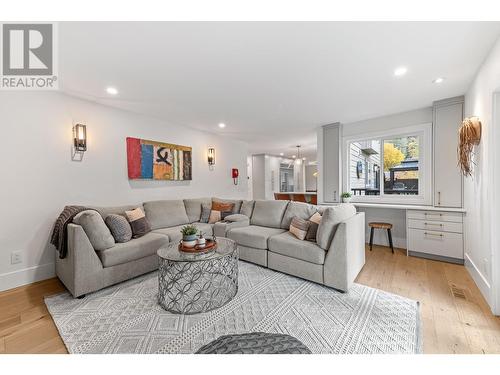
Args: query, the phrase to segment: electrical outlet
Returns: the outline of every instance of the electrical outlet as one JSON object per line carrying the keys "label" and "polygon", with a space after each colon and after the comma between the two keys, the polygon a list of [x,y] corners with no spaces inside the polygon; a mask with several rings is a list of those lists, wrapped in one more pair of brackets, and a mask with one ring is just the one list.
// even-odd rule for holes
{"label": "electrical outlet", "polygon": [[11,264],[17,264],[22,263],[22,252],[20,251],[16,251],[11,253]]}

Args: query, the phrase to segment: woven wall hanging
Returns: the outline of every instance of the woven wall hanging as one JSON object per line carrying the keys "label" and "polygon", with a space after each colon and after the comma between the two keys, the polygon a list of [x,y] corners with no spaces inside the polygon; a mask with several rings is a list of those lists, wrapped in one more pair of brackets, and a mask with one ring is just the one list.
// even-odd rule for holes
{"label": "woven wall hanging", "polygon": [[472,176],[472,171],[473,163],[472,159],[474,146],[480,144],[481,134],[481,123],[477,117],[464,118],[459,131],[459,142],[457,151],[458,153],[458,165],[461,171],[464,176]]}

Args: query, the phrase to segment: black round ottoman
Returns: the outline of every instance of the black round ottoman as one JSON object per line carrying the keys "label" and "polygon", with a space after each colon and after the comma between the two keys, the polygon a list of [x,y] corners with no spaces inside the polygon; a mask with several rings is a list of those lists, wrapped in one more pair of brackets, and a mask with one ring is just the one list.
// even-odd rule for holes
{"label": "black round ottoman", "polygon": [[222,336],[200,348],[195,354],[311,354],[311,351],[301,342],[297,339],[289,335],[259,332],[254,333],[238,334]]}

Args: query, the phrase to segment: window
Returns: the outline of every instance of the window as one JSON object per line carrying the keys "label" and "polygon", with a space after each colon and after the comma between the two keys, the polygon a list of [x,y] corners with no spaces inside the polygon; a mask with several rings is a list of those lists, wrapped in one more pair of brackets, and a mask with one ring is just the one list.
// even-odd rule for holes
{"label": "window", "polygon": [[350,191],[355,201],[401,203],[430,204],[431,170],[430,166],[431,152],[431,125],[422,125],[415,127],[398,129],[369,136],[344,138],[347,162],[344,169],[344,191]]}

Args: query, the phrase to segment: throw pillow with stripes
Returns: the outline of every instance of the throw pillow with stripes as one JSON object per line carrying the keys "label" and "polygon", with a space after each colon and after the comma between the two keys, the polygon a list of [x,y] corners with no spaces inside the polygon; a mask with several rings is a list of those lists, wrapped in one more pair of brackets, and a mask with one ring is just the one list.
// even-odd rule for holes
{"label": "throw pillow with stripes", "polygon": [[292,220],[290,225],[289,232],[293,234],[296,237],[301,240],[304,240],[305,238],[310,224],[309,221],[303,219],[299,217],[295,216]]}

